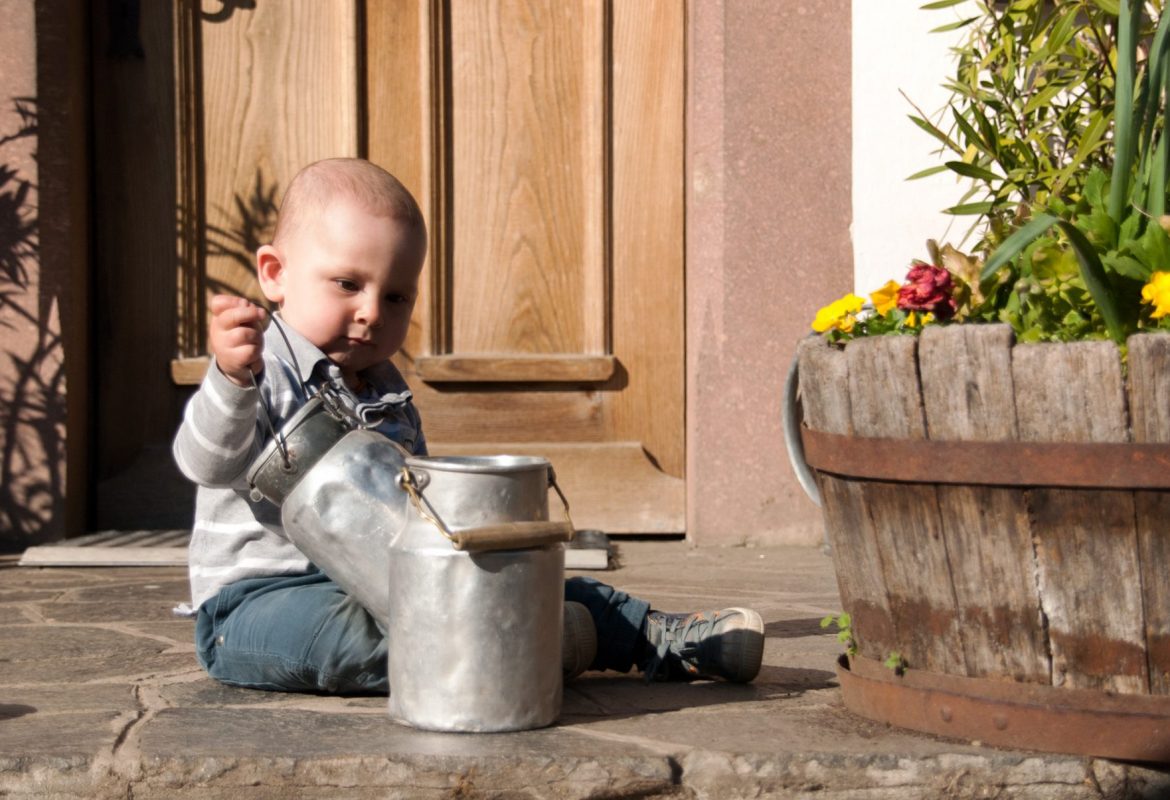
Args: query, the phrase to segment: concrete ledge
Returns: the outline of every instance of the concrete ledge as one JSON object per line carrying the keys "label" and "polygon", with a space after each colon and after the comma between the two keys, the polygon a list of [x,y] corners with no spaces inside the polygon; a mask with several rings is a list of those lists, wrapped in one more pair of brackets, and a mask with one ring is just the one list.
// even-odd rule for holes
{"label": "concrete ledge", "polygon": [[331,697],[261,692],[224,687],[208,679],[194,662],[191,620],[172,618],[170,607],[186,599],[186,575],[174,568],[0,568],[0,797],[240,800],[247,798],[501,797],[516,798],[898,798],[1150,798],[1170,796],[1170,774],[1144,767],[1080,758],[1005,751],[898,731],[854,717],[841,707],[832,665],[840,645],[817,622],[839,604],[828,558],[812,548],[688,549],[683,542],[619,544],[620,568],[603,577],[667,610],[746,604],[759,608],[767,623],[765,666],[755,683],[745,686],[713,682],[644,685],[637,676],[592,672],[567,687],[562,719],[549,730],[489,735],[436,734],[400,727],[387,719],[384,697]]}

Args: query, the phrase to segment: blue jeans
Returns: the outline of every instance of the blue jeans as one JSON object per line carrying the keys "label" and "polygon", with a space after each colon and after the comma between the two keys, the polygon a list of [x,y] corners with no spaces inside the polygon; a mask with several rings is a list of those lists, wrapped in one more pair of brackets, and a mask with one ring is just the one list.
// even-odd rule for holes
{"label": "blue jeans", "polygon": [[[196,655],[210,676],[226,684],[267,690],[339,693],[388,693],[386,637],[370,614],[321,571],[304,574],[246,579],[229,585],[200,607],[196,622]],[[631,668],[649,604],[590,578],[571,578],[565,581],[565,599],[582,603],[589,609],[598,632],[598,654],[590,668],[627,671]]]}

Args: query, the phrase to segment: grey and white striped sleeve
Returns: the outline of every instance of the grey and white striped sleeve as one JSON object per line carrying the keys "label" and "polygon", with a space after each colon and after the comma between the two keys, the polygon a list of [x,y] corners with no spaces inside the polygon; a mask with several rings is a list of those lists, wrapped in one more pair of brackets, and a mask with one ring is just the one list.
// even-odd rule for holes
{"label": "grey and white striped sleeve", "polygon": [[212,360],[201,386],[188,402],[183,419],[173,444],[173,452],[176,463],[187,478],[202,486],[223,487],[238,485],[243,479],[243,475],[263,444],[257,424],[258,390],[253,387],[239,387],[223,375]]}

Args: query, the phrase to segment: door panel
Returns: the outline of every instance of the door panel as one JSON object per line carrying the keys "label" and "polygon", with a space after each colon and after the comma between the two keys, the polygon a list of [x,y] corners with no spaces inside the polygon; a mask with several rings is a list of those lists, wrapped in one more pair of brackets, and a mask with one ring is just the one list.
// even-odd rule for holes
{"label": "door panel", "polygon": [[605,150],[605,5],[598,0],[564,3],[486,3],[479,0],[454,0],[447,19],[450,36],[449,126],[450,177],[446,260],[449,318],[436,323],[451,330],[447,352],[459,355],[513,353],[567,354],[606,353]]}
{"label": "door panel", "polygon": [[432,239],[423,295],[400,365],[411,381],[435,452],[553,452],[567,492],[591,498],[577,524],[625,532],[682,532],[684,519],[683,202],[684,8],[682,2],[520,2],[516,0],[437,0],[429,3],[382,3],[368,7],[369,155],[402,177],[423,204]]}

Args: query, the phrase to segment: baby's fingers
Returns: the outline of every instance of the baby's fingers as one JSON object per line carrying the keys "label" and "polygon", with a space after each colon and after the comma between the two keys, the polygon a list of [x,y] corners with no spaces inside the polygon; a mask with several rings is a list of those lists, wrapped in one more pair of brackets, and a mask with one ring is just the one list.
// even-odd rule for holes
{"label": "baby's fingers", "polygon": [[247,299],[228,295],[216,295],[209,301],[209,308],[216,324],[225,329],[243,326],[259,326],[266,319],[266,311],[262,308],[251,303]]}

